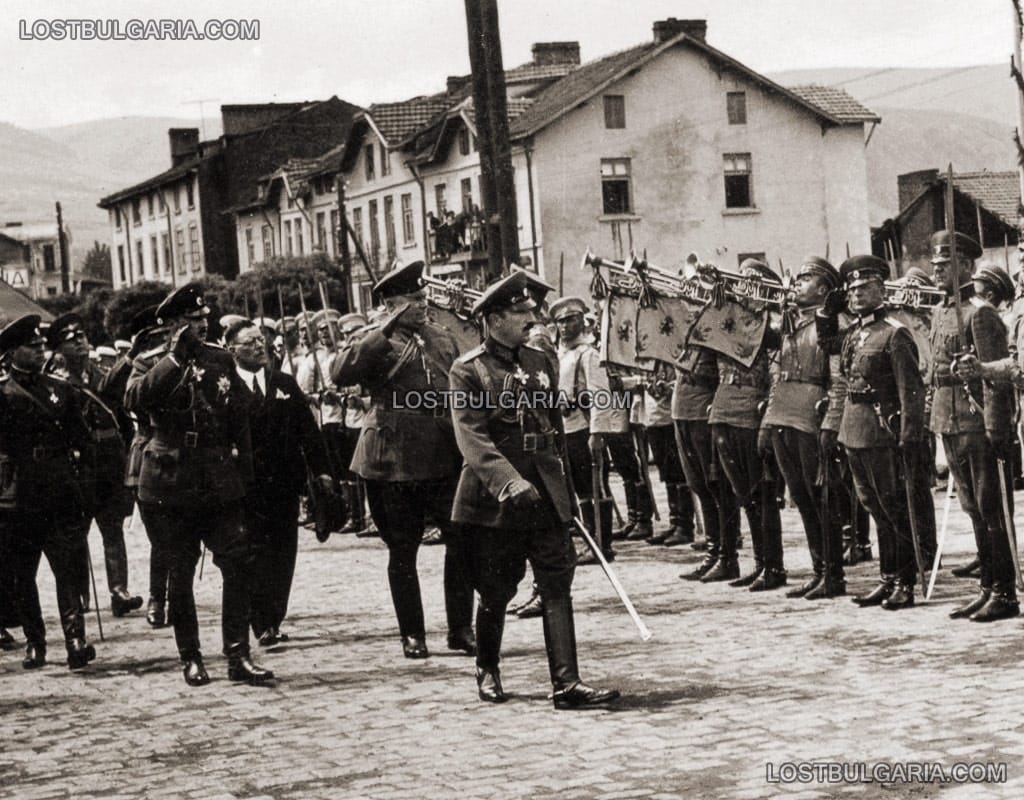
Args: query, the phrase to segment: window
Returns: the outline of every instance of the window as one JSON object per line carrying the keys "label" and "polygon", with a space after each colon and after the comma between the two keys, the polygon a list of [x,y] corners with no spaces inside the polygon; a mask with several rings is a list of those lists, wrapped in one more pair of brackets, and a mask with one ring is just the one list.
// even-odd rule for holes
{"label": "window", "polygon": [[197,225],[193,224],[189,226],[190,250],[190,255],[192,262],[192,267],[193,271],[199,271],[202,267],[202,261],[199,243],[199,233]]}
{"label": "window", "polygon": [[119,231],[122,227],[122,216],[121,212],[120,207],[115,207],[113,211],[116,227]]}
{"label": "window", "polygon": [[380,145],[380,158],[381,172],[382,176],[387,176],[391,174],[390,156],[389,152],[382,142]]}
{"label": "window", "polygon": [[332,209],[330,212],[330,222],[331,242],[328,248],[329,252],[333,253],[338,247],[339,217],[339,213],[337,209]]}
{"label": "window", "polygon": [[132,219],[134,225],[141,225],[141,199],[137,198],[131,201]]}
{"label": "window", "polygon": [[251,226],[245,229],[245,240],[248,266],[251,268],[256,260],[255,243]]}
{"label": "window", "polygon": [[458,133],[458,147],[460,155],[469,155],[470,151],[470,133],[468,129],[462,126]]}
{"label": "window", "polygon": [[294,228],[296,239],[296,254],[300,256],[304,254],[304,227],[302,219],[295,219]]}
{"label": "window", "polygon": [[325,252],[327,251],[326,242],[326,216],[325,212],[318,212],[316,215],[316,245],[320,250]]}
{"label": "window", "polygon": [[57,295],[57,287],[53,286],[48,286],[46,290],[48,296],[53,296]]}
{"label": "window", "polygon": [[173,265],[173,261],[171,252],[169,235],[166,233],[161,233],[161,243],[163,255],[163,271],[166,273],[171,271]]}
{"label": "window", "polygon": [[291,209],[295,207],[295,199],[293,195],[289,193],[287,196],[287,209]]}
{"label": "window", "polygon": [[726,208],[753,208],[751,185],[751,157],[749,153],[724,154],[724,175]]}
{"label": "window", "polygon": [[56,268],[55,249],[53,244],[46,244],[42,246],[43,266],[44,272],[55,272]]}
{"label": "window", "polygon": [[623,129],[626,127],[624,95],[604,95],[604,107],[605,127],[608,129]]}
{"label": "window", "polygon": [[370,200],[368,204],[368,221],[370,241],[370,251],[369,258],[374,265],[378,264],[380,249],[380,239],[378,221],[378,200]]}
{"label": "window", "polygon": [[285,255],[289,256],[293,255],[294,243],[292,233],[292,224],[291,220],[285,220],[284,225]]}
{"label": "window", "polygon": [[474,153],[478,151],[478,142],[477,138],[474,134],[471,138],[472,149]]}
{"label": "window", "polygon": [[187,205],[188,209],[194,209],[194,191],[193,182],[190,180],[185,183],[185,188],[187,201]]}
{"label": "window", "polygon": [[270,225],[264,224],[262,228],[263,259],[266,260],[274,256],[274,252],[273,228]]}
{"label": "window", "polygon": [[601,159],[602,196],[603,214],[625,214],[632,213],[630,177],[630,159]]}
{"label": "window", "polygon": [[462,211],[469,215],[472,211],[473,200],[472,197],[472,182],[470,178],[465,178],[460,181]]}
{"label": "window", "polygon": [[178,227],[175,233],[175,243],[178,254],[178,274],[185,274],[187,267],[187,261],[188,257],[185,248],[185,241],[183,228]]}
{"label": "window", "polygon": [[747,123],[746,104],[746,97],[745,92],[727,92],[727,111],[729,124],[734,125],[742,125]]}
{"label": "window", "polygon": [[447,209],[445,191],[446,193],[446,184],[438,184],[434,186],[435,192],[436,215],[442,218]]}
{"label": "window", "polygon": [[365,171],[365,176],[367,181],[371,181],[375,178],[374,155],[374,144],[368,144],[364,149]]}
{"label": "window", "polygon": [[414,217],[412,203],[412,193],[406,193],[401,196],[401,206],[403,230],[403,238],[404,244],[412,244],[415,240],[415,236]]}
{"label": "window", "polygon": [[154,198],[152,194],[147,196],[147,210],[149,218],[154,218],[155,213]]}
{"label": "window", "polygon": [[165,200],[164,196],[163,191],[158,191],[157,194],[158,211],[162,214],[165,212],[166,208]]}
{"label": "window", "polygon": [[124,245],[118,245],[117,249],[117,253],[119,272],[120,282],[123,284],[127,282]]}
{"label": "window", "polygon": [[155,277],[160,274],[160,264],[159,257],[158,240],[156,235],[150,235],[150,243],[151,259],[153,276]]}
{"label": "window", "polygon": [[180,194],[179,187],[175,186],[172,190],[173,194],[174,204],[174,208],[175,214],[180,214],[181,210]]}
{"label": "window", "polygon": [[146,274],[144,259],[144,250],[143,241],[140,239],[136,241],[136,272],[140,278],[145,278]]}
{"label": "window", "polygon": [[396,254],[396,234],[394,210],[393,196],[388,196],[384,198],[384,219],[387,254],[389,261],[394,259]]}
{"label": "window", "polygon": [[354,237],[357,242],[361,245],[364,239],[363,234],[362,208],[355,208],[352,212],[352,221]]}

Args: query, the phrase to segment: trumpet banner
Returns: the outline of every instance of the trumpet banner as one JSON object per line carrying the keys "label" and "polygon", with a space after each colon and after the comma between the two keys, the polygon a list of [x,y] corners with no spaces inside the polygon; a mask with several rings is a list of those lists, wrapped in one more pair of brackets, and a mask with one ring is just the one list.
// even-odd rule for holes
{"label": "trumpet banner", "polygon": [[429,304],[429,317],[432,322],[448,331],[455,340],[459,353],[463,354],[478,346],[482,340],[481,332],[474,320],[461,318],[452,311]]}
{"label": "trumpet banner", "polygon": [[723,354],[749,368],[755,359],[764,337],[768,322],[768,313],[762,309],[754,310],[727,298],[720,308],[712,303],[704,307],[689,332],[689,341]]}
{"label": "trumpet banner", "polygon": [[641,308],[637,296],[613,290],[607,298],[602,314],[600,353],[602,362],[649,371],[654,369],[656,360],[673,364],[685,347],[690,330],[700,315],[702,305],[691,300],[658,296],[654,305]]}

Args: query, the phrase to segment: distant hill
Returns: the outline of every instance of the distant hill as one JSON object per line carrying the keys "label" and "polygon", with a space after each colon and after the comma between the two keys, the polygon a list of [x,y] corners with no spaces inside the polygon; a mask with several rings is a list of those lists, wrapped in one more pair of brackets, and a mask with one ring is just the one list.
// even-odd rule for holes
{"label": "distant hill", "polygon": [[[167,130],[172,127],[199,127],[197,120],[153,117],[123,117],[31,131],[0,122],[0,224],[7,221],[33,222],[54,219],[54,201],[61,201],[65,220],[72,233],[74,260],[79,261],[95,241],[110,242],[106,213],[95,206],[100,197],[165,170],[170,166]],[[207,121],[206,134],[211,138],[221,133],[218,120],[213,123]]]}

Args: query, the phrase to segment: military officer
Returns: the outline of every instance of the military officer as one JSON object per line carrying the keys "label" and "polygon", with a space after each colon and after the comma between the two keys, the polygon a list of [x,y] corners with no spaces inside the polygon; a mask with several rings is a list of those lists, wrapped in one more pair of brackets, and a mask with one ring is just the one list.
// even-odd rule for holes
{"label": "military officer", "polygon": [[[1004,485],[1013,487],[1008,467],[1013,446],[1014,406],[1013,389],[1007,384],[982,381],[979,377],[967,381],[954,373],[951,366],[961,353],[973,351],[980,362],[996,361],[1009,355],[1006,329],[994,304],[977,295],[971,279],[974,260],[981,255],[981,246],[962,233],[955,233],[956,260],[952,260],[952,233],[940,230],[931,237],[932,261],[936,285],[948,293],[944,304],[934,310],[930,337],[934,359],[933,379],[934,391],[930,421],[931,432],[941,435],[949,467],[955,480],[961,507],[971,519],[981,568],[980,591],[976,598],[952,612],[952,618],[969,617],[972,621],[986,622],[1019,615],[1012,558],[1001,496],[999,469],[1005,470]],[[978,275],[982,290],[994,291],[999,303],[1012,297],[1012,284],[1005,272],[990,267]],[[958,310],[955,295],[960,297]]]}
{"label": "military officer", "polygon": [[78,393],[65,382],[41,372],[45,361],[44,340],[39,331],[40,316],[32,314],[17,318],[0,331],[0,351],[9,361],[9,372],[0,379],[0,428],[4,450],[0,463],[5,463],[0,494],[6,501],[0,509],[0,525],[8,544],[18,614],[27,644],[23,668],[32,670],[46,664],[46,639],[36,580],[41,555],[45,555],[55,577],[58,607],[66,645],[68,667],[73,670],[85,667],[96,655],[94,647],[87,642],[81,594],[83,521],[92,512],[87,473],[92,461],[93,440],[84,420]]}
{"label": "military officer", "polygon": [[206,343],[208,309],[200,285],[191,282],[170,293],[157,309],[156,316],[176,332],[150,368],[155,353],[136,360],[126,393],[126,406],[138,415],[148,415],[154,433],[142,454],[138,495],[153,535],[165,544],[170,566],[170,617],[187,685],[200,686],[210,682],[202,657],[193,590],[194,575],[202,543],[210,550],[223,578],[222,630],[229,680],[257,684],[273,679],[273,673],[252,663],[249,642],[251,545],[241,503],[253,474],[247,391],[227,350]]}
{"label": "military officer", "polygon": [[505,610],[525,572],[525,562],[529,558],[542,601],[544,634],[556,709],[574,709],[606,704],[618,698],[619,692],[589,687],[579,677],[571,596],[575,554],[567,527],[572,517],[571,501],[560,451],[561,414],[556,402],[557,376],[545,353],[525,347],[535,306],[522,273],[514,273],[491,286],[475,303],[472,311],[487,322],[486,342],[462,356],[450,370],[456,438],[465,460],[452,513],[453,520],[468,526],[475,588],[479,591],[477,673],[478,694],[483,701],[499,703],[507,699],[501,683],[499,665]]}
{"label": "military officer", "polygon": [[424,262],[418,261],[392,270],[373,286],[374,296],[382,299],[388,310],[387,319],[365,327],[360,335],[342,345],[329,374],[335,386],[360,385],[369,393],[371,403],[351,463],[351,469],[365,480],[369,510],[389,551],[388,576],[405,657],[419,659],[429,656],[416,561],[426,521],[444,528],[446,552],[444,580],[449,649],[475,653],[472,631],[473,592],[468,580],[464,538],[450,522],[451,505],[462,460],[454,438],[450,415],[442,398],[448,387],[448,371],[459,353],[451,334],[428,320],[426,299],[421,280]]}
{"label": "military officer", "polygon": [[[751,572],[730,582],[731,586],[746,587],[752,592],[776,589],[788,583],[783,563],[780,513],[776,495],[773,458],[770,453],[758,451],[759,430],[770,384],[769,367],[769,343],[774,344],[767,332],[749,368],[722,353],[717,353],[718,381],[709,416],[714,444],[721,468],[747,518],[750,529],[755,562]],[[739,273],[781,285],[781,279],[765,264],[755,259],[744,259]],[[737,541],[730,536],[722,539],[720,561],[722,569],[733,575],[738,572]]]}
{"label": "military officer", "polygon": [[791,326],[783,326],[777,367],[773,373],[767,408],[762,424],[759,446],[762,451],[770,447],[802,520],[813,567],[813,576],[806,582],[787,593],[787,597],[815,599],[845,594],[840,531],[823,511],[819,478],[822,459],[818,442],[822,406],[826,402],[829,377],[829,358],[818,346],[815,315],[828,293],[838,287],[841,279],[838,270],[822,257],[806,257],[796,275],[795,296],[796,313]]}
{"label": "military officer", "polygon": [[[900,455],[917,453],[923,436],[924,391],[913,337],[904,325],[889,315],[885,305],[884,281],[890,272],[887,263],[874,256],[867,255],[850,257],[839,267],[847,289],[830,292],[816,320],[819,343],[826,352],[840,352],[840,368],[848,383],[838,440],[845,447],[857,495],[875,521],[879,539],[881,582],[872,592],[852,598],[860,606],[880,605],[890,611],[913,606],[916,570],[911,537],[911,521],[904,477],[913,464],[904,462]],[[837,316],[846,303],[847,293],[854,323],[841,333]]]}
{"label": "military officer", "polygon": [[[132,493],[124,484],[126,464],[126,440],[131,438],[133,431],[131,420],[123,405],[123,395],[104,393],[105,375],[89,359],[89,344],[81,317],[72,311],[53,319],[47,331],[47,345],[62,362],[54,365],[52,372],[78,390],[84,415],[95,442],[94,487],[95,519],[102,538],[108,586],[114,616],[120,617],[142,607],[143,599],[128,592],[128,563],[124,535],[124,520],[131,515],[134,505]],[[89,595],[88,568],[82,570],[84,580],[80,591],[85,598]],[[83,520],[84,533],[87,538],[92,519]],[[88,545],[81,558],[89,560]]]}

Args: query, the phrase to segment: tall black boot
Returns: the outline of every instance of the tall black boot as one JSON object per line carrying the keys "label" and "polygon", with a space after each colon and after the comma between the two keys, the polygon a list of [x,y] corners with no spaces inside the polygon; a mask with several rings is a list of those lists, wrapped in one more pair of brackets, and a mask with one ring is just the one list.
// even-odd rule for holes
{"label": "tall black boot", "polygon": [[476,658],[478,693],[482,701],[500,703],[507,699],[501,685],[499,667],[501,646],[505,617],[505,608],[493,608],[482,603],[478,606],[476,615],[477,637],[477,654]]}
{"label": "tall black boot", "polygon": [[546,597],[544,601],[543,626],[551,680],[554,689],[553,700],[556,709],[576,709],[602,705],[619,698],[619,692],[615,690],[603,690],[588,686],[579,679],[576,640],[571,598],[567,596]]}
{"label": "tall black boot", "polygon": [[634,492],[636,499],[636,523],[634,528],[627,538],[632,541],[647,540],[653,536],[652,522],[653,510],[653,499],[645,483],[641,482],[634,484]]}
{"label": "tall black boot", "polygon": [[108,531],[103,537],[104,553],[108,585],[111,597],[111,609],[114,617],[121,617],[142,607],[144,599],[140,596],[131,596],[127,590],[128,574],[128,565],[123,533]]}
{"label": "tall black boot", "polygon": [[258,684],[274,679],[273,673],[254,664],[250,657],[249,633],[250,599],[248,574],[244,566],[222,567],[223,586],[222,591],[222,628],[224,653],[228,660],[228,676],[231,681]]}
{"label": "tall black boot", "polygon": [[679,513],[677,505],[677,495],[674,488],[677,484],[666,484],[666,496],[669,515],[668,527],[656,533],[648,538],[647,541],[652,544],[662,544],[676,533],[676,526],[678,521]]}
{"label": "tall black boot", "polygon": [[663,541],[664,546],[671,547],[694,542],[694,525],[695,517],[693,499],[688,488],[685,483],[674,483],[668,485],[668,494],[672,534]]}
{"label": "tall black boot", "polygon": [[636,486],[628,481],[624,483],[624,491],[626,499],[627,513],[627,520],[624,526],[614,531],[612,535],[612,539],[623,540],[629,538],[635,528],[637,521],[637,509]]}

